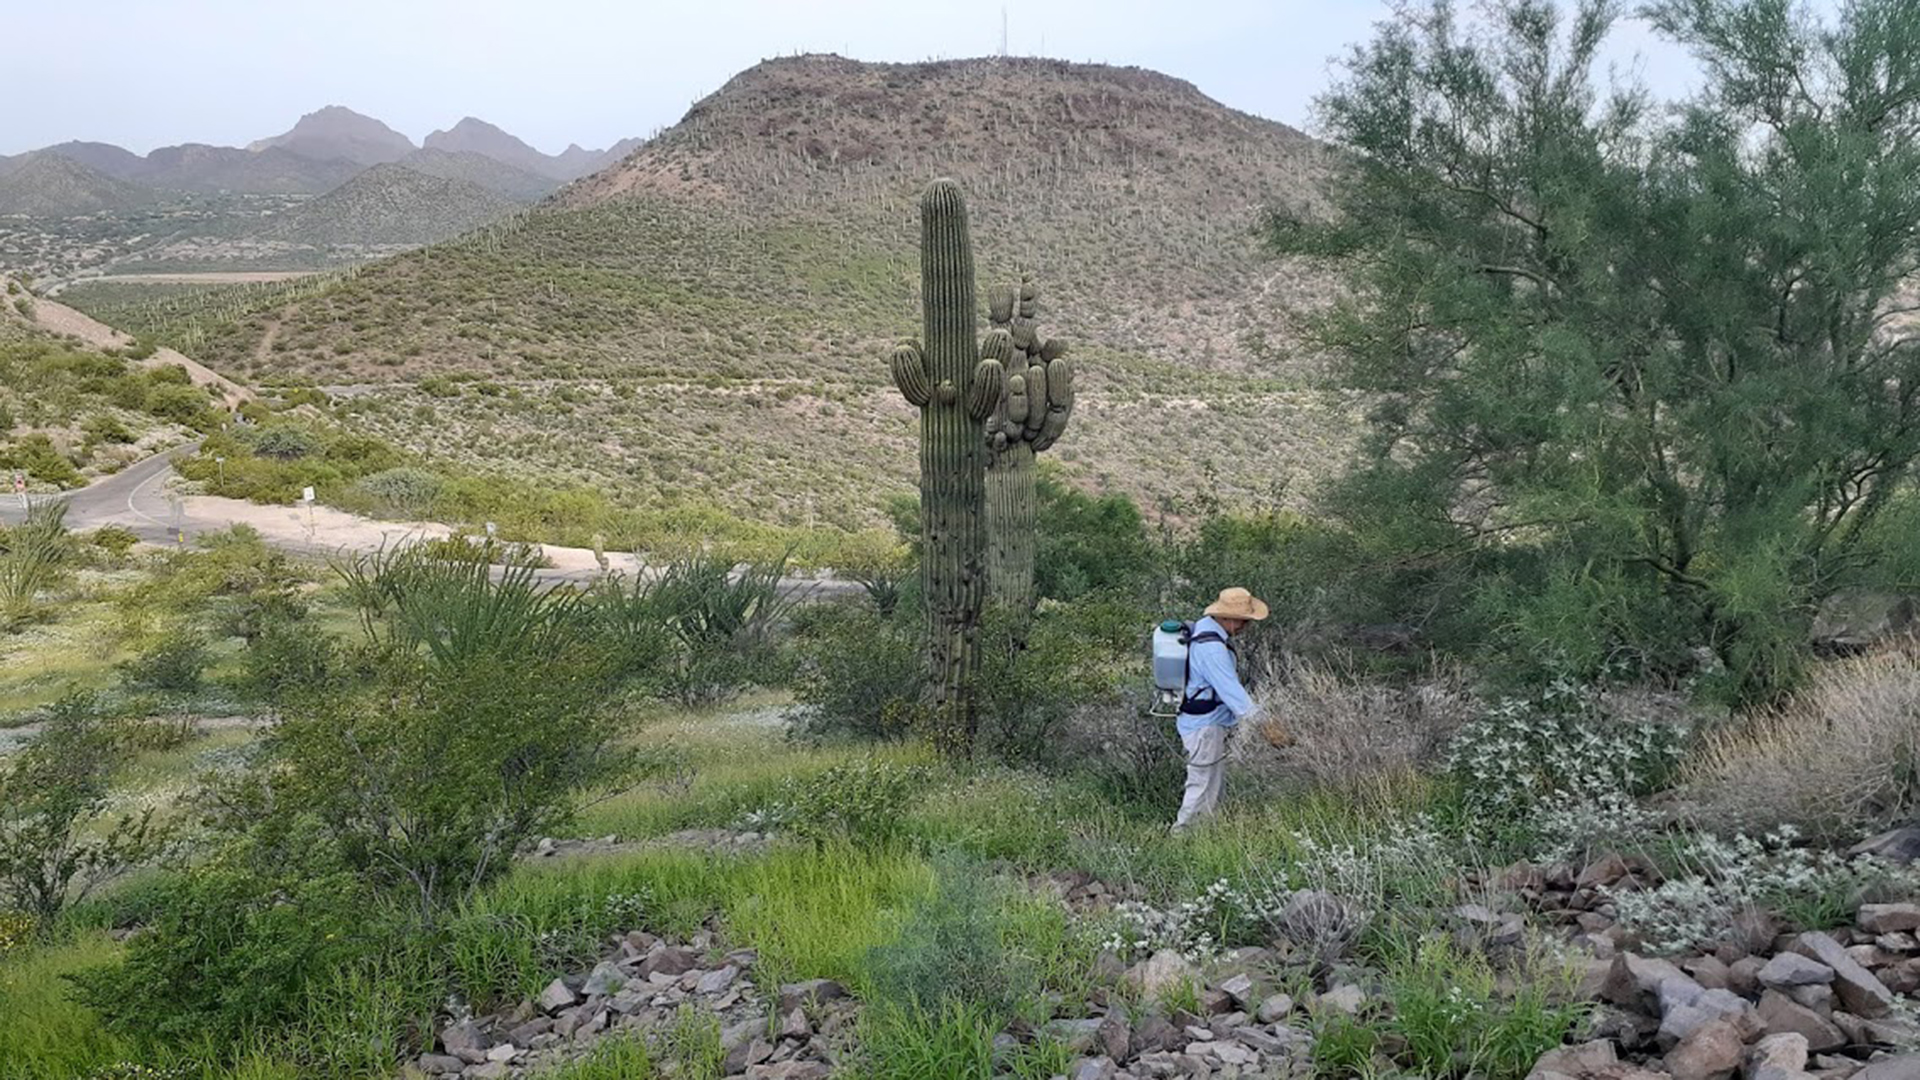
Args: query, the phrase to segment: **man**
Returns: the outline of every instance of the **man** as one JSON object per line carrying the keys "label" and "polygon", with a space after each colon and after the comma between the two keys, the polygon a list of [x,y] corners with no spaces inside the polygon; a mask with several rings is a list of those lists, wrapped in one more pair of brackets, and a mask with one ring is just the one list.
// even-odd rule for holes
{"label": "man", "polygon": [[1189,640],[1187,680],[1177,726],[1188,758],[1183,800],[1173,828],[1178,833],[1198,818],[1213,814],[1224,779],[1227,738],[1240,722],[1257,716],[1260,710],[1243,688],[1236,673],[1236,655],[1230,639],[1269,615],[1268,606],[1244,588],[1225,588],[1194,626]]}

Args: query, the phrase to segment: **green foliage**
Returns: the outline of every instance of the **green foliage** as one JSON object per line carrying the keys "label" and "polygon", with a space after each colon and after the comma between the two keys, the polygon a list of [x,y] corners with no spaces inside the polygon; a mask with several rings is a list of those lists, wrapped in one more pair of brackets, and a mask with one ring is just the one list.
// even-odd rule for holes
{"label": "green foliage", "polygon": [[931,777],[925,766],[903,765],[869,755],[836,764],[815,777],[787,779],[780,797],[757,815],[760,825],[783,830],[823,845],[840,841],[881,844],[901,834],[904,813],[924,794]]}
{"label": "green foliage", "polygon": [[109,785],[114,773],[130,757],[121,724],[100,714],[93,698],[75,693],[50,707],[42,733],[23,750],[0,763],[0,908],[31,912],[43,925],[99,885],[151,856],[160,837],[152,822],[152,809],[115,818],[109,814]]}
{"label": "green foliage", "polygon": [[138,535],[126,527],[113,525],[104,525],[84,534],[86,542],[106,552],[114,559],[124,559],[139,541]]}
{"label": "green foliage", "polygon": [[1920,381],[1920,347],[1878,333],[1915,256],[1898,238],[1920,225],[1920,194],[1901,180],[1920,166],[1920,77],[1897,59],[1920,28],[1920,12],[1892,0],[1848,6],[1823,23],[1786,4],[1675,0],[1650,6],[1654,28],[1701,59],[1703,86],[1676,110],[1655,110],[1632,84],[1605,91],[1594,70],[1617,9],[1585,0],[1568,16],[1540,0],[1507,0],[1492,10],[1486,35],[1470,35],[1445,3],[1406,8],[1348,60],[1346,77],[1321,101],[1330,135],[1353,155],[1331,220],[1283,214],[1274,230],[1281,249],[1330,260],[1351,271],[1351,293],[1318,327],[1347,384],[1372,396],[1374,439],[1332,501],[1379,567],[1426,567],[1425,582],[1402,595],[1400,612],[1458,611],[1487,579],[1503,594],[1495,617],[1461,620],[1464,641],[1521,654],[1555,650],[1597,666],[1624,656],[1656,676],[1687,670],[1686,646],[1709,646],[1726,666],[1722,695],[1739,703],[1771,700],[1798,678],[1811,611],[1836,587],[1876,580],[1888,555],[1874,527],[1920,459],[1920,414],[1883,388]]}
{"label": "green foliage", "polygon": [[810,738],[845,736],[867,739],[898,740],[918,730],[924,721],[925,649],[915,628],[902,618],[888,618],[848,604],[819,604],[797,611],[793,648],[799,655],[793,693],[797,707],[793,720],[797,733]]}
{"label": "green foliage", "polygon": [[999,913],[1003,899],[995,882],[979,867],[951,861],[937,866],[937,886],[913,905],[895,938],[875,949],[867,961],[875,987],[883,999],[934,1014],[953,1006],[979,1008],[991,1017],[1009,1018],[1040,983],[1031,959],[1010,949]]}
{"label": "green foliage", "polygon": [[766,683],[773,673],[771,632],[794,602],[783,584],[788,558],[750,564],[737,571],[730,560],[700,552],[672,560],[649,587],[647,601],[676,637],[679,644],[664,674],[668,693],[686,707],[700,707],[723,701],[747,686]]}
{"label": "green foliage", "polygon": [[655,1059],[645,1039],[638,1037],[615,1037],[600,1040],[589,1054],[580,1059],[537,1074],[539,1080],[650,1080],[657,1075]]}
{"label": "green foliage", "polygon": [[318,452],[321,446],[320,438],[307,428],[290,424],[278,424],[257,430],[248,437],[254,453],[260,456],[286,461],[303,458]]}
{"label": "green foliage", "polygon": [[71,560],[72,544],[64,523],[66,505],[64,501],[35,503],[19,526],[0,528],[0,629],[9,629],[32,616],[37,608],[39,594],[59,581]]}
{"label": "green foliage", "polygon": [[896,1077],[950,1077],[959,1080],[986,1080],[1004,1075],[1033,1080],[1066,1074],[1074,1056],[1061,1046],[1046,1039],[1019,1048],[1002,1060],[993,1045],[996,1017],[986,1008],[955,1003],[931,1010],[880,1001],[864,1013],[859,1031],[859,1053],[852,1075],[873,1080]]}
{"label": "green foliage", "polygon": [[1042,470],[1035,479],[1036,518],[1045,525],[1036,530],[1034,575],[1036,592],[1040,597],[1071,601],[1091,592],[1136,593],[1146,586],[1156,561],[1139,508],[1126,495],[1114,493],[1095,496],[1062,481],[1050,471]]}
{"label": "green foliage", "polygon": [[84,484],[84,478],[71,460],[57,450],[48,435],[35,433],[22,436],[0,451],[0,469],[23,471],[32,478],[54,484],[62,488],[74,488]]}
{"label": "green foliage", "polygon": [[369,475],[358,482],[357,493],[372,501],[376,507],[391,515],[405,517],[419,517],[430,512],[443,486],[442,478],[436,472],[416,466],[400,466]]}
{"label": "green foliage", "polygon": [[122,679],[129,688],[183,694],[195,692],[201,688],[204,672],[211,662],[208,642],[204,635],[190,628],[166,632],[119,667]]}

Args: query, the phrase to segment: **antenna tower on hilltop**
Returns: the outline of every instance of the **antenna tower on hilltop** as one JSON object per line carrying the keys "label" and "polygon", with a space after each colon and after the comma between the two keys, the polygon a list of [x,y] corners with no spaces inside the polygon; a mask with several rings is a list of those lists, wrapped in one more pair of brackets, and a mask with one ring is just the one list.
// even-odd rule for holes
{"label": "antenna tower on hilltop", "polygon": [[1006,6],[1002,6],[1002,29],[1000,43],[999,55],[1004,59],[1008,54],[1008,19]]}

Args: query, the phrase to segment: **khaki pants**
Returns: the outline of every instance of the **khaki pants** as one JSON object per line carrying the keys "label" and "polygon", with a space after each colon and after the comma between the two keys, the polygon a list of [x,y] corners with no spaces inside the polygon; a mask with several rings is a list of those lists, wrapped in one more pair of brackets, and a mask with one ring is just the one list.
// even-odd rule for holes
{"label": "khaki pants", "polygon": [[1187,755],[1186,778],[1182,803],[1173,828],[1184,828],[1198,818],[1211,815],[1214,811],[1221,792],[1225,769],[1227,728],[1210,723],[1191,734],[1181,736]]}

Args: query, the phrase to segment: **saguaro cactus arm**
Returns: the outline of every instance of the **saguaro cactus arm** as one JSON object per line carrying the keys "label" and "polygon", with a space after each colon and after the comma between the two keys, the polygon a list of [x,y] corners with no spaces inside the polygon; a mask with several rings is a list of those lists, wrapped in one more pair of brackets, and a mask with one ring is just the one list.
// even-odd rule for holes
{"label": "saguaro cactus arm", "polygon": [[905,341],[893,350],[890,361],[893,380],[905,400],[911,405],[917,408],[926,406],[932,398],[932,389],[919,342]]}

